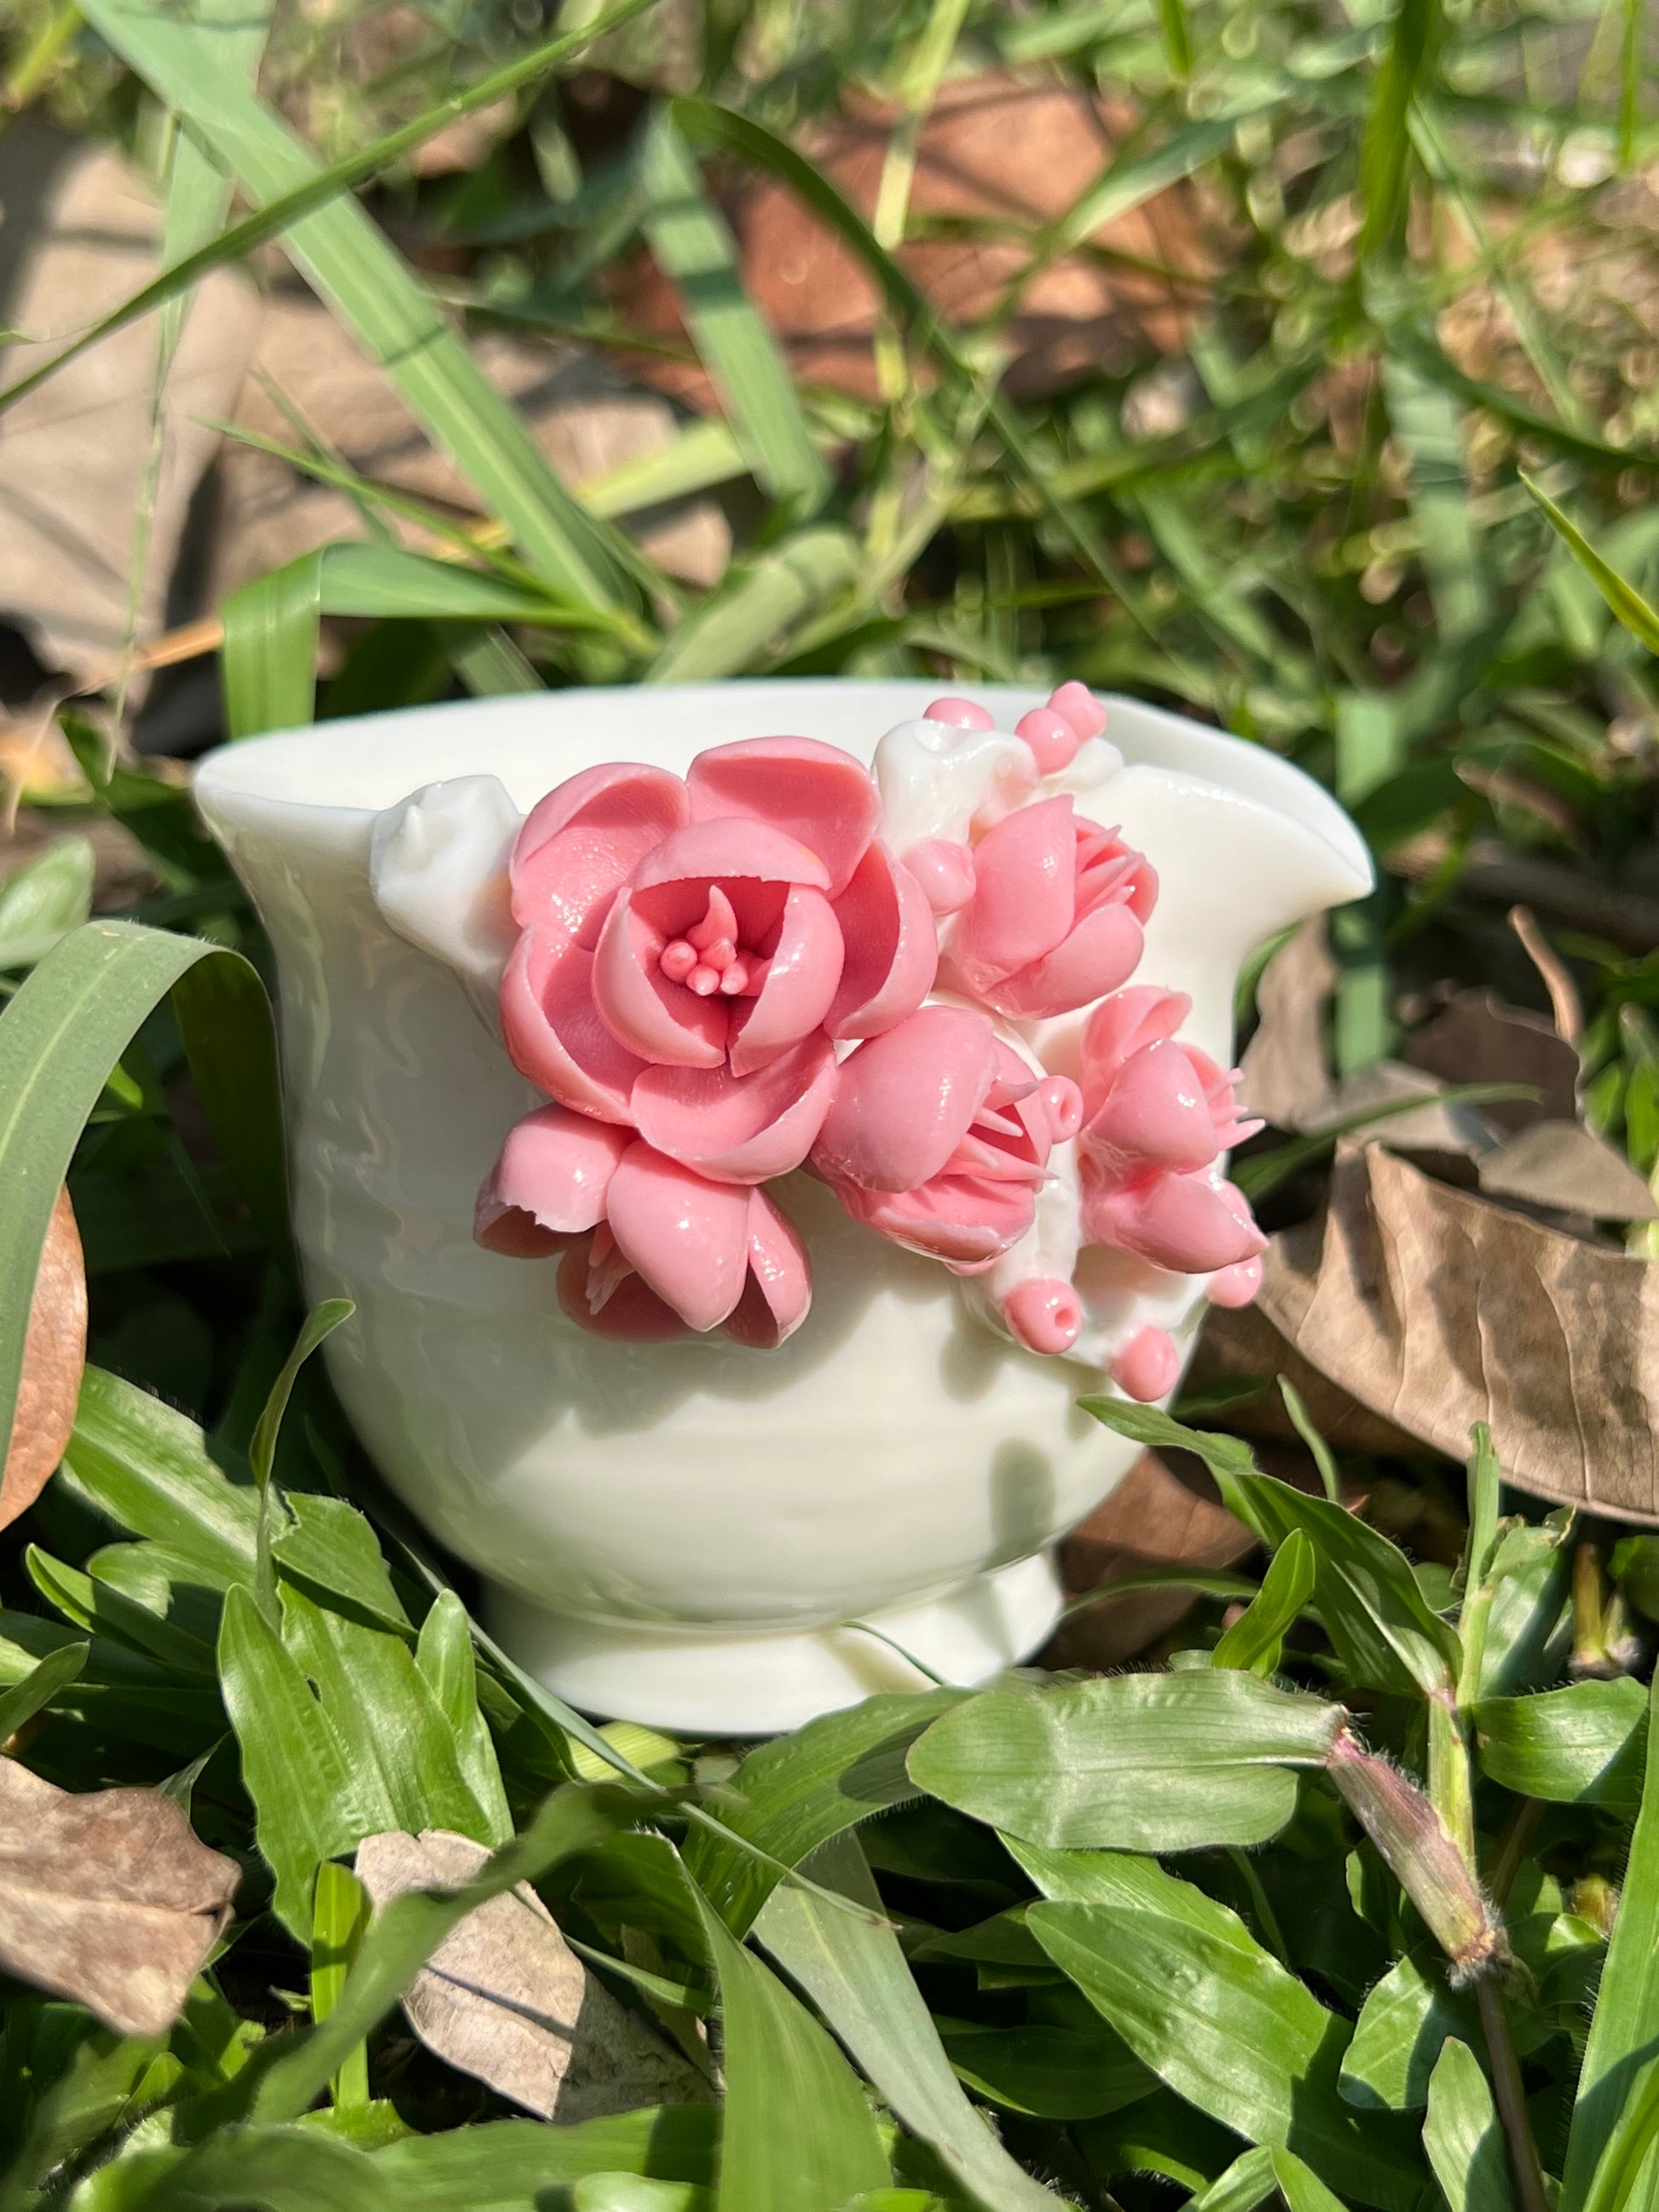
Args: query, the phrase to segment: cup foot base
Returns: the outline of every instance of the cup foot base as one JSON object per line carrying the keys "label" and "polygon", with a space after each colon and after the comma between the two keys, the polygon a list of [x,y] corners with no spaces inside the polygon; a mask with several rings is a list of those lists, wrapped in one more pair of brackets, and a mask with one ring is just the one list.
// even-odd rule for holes
{"label": "cup foot base", "polygon": [[1062,1600],[1053,1563],[1046,1555],[1019,1561],[931,1602],[865,1616],[865,1625],[750,1632],[696,1629],[687,1625],[601,1622],[551,1613],[514,1592],[496,1589],[491,1608],[495,1632],[518,1663],[568,1704],[588,1714],[631,1720],[688,1736],[760,1736],[785,1732],[877,1692],[925,1690],[932,1676],[969,1687],[1026,1658],[1048,1639]]}

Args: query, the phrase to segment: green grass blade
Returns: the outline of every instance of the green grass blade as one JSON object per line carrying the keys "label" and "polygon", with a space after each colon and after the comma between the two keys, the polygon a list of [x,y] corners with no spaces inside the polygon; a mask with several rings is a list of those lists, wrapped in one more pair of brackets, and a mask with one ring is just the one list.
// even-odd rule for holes
{"label": "green grass blade", "polygon": [[1449,643],[1459,642],[1481,629],[1492,617],[1492,595],[1484,556],[1471,511],[1458,412],[1449,396],[1399,361],[1386,360],[1382,370],[1389,419],[1410,464],[1410,506],[1419,530],[1422,559],[1441,638]]}
{"label": "green grass blade", "polygon": [[744,286],[735,241],[722,215],[704,193],[696,163],[671,114],[659,110],[647,127],[640,168],[648,202],[643,225],[653,252],[678,292],[697,349],[727,410],[750,466],[763,489],[803,514],[820,506],[830,488],[829,476],[812,443],[786,360]]}
{"label": "green grass blade", "polygon": [[717,1911],[698,1895],[698,1908],[720,1984],[726,2084],[715,2212],[838,2212],[866,2192],[886,2188],[891,2179],[885,2154],[859,2083],[835,2042],[769,1969],[733,1937]]}
{"label": "green grass blade", "polygon": [[1389,49],[1376,79],[1373,100],[1360,150],[1359,178],[1364,220],[1358,242],[1361,258],[1394,249],[1403,231],[1408,188],[1410,143],[1408,122],[1412,105],[1431,66],[1443,18],[1442,0],[1399,0]]}
{"label": "green grass blade", "polygon": [[[453,459],[488,509],[505,520],[528,561],[556,587],[586,606],[613,607],[628,562],[613,540],[564,490],[524,427],[364,210],[351,200],[333,199],[285,230],[286,248],[309,282],[386,371],[436,444]],[[317,181],[320,173],[312,156],[279,119],[247,91],[231,66],[204,41],[200,21],[143,0],[91,0],[87,14],[102,36],[234,173],[249,198],[264,204]]]}
{"label": "green grass blade", "polygon": [[[260,1006],[269,1030],[269,1011],[258,978],[240,956],[203,941],[106,920],[89,923],[64,939],[37,966],[0,1018],[0,1184],[7,1197],[0,1213],[0,1437],[9,1438],[21,1373],[29,1304],[50,1214],[86,1121],[124,1051],[154,1007],[198,962],[215,961],[240,972],[234,991],[240,1012],[257,1036]],[[260,1170],[264,1188],[280,1187],[283,1173],[274,1092],[242,1101],[239,1149],[246,1159],[270,1141],[277,1149]]]}
{"label": "green grass blade", "polygon": [[739,571],[677,627],[647,673],[647,681],[659,683],[705,680],[738,673],[781,649],[793,629],[854,584],[860,566],[858,542],[847,532],[830,526],[813,526],[792,536]]}
{"label": "green grass blade", "polygon": [[1559,506],[1523,472],[1520,480],[1586,574],[1592,579],[1617,619],[1650,652],[1659,655],[1659,611],[1600,555]]}
{"label": "green grass blade", "polygon": [[79,1677],[91,1652],[90,1642],[69,1643],[46,1656],[19,1682],[0,1693],[0,1742],[4,1742],[50,1702],[58,1691]]}
{"label": "green grass blade", "polygon": [[[1057,2212],[1058,2199],[1016,2165],[960,2087],[895,1932],[874,1918],[860,1922],[828,1910],[817,1897],[797,1888],[775,1890],[756,1923],[756,1937],[811,2000],[908,2130],[931,2145],[954,2180],[988,2212]],[[822,1879],[879,1913],[883,1905],[855,1838],[847,1834],[819,1850],[813,1869]]]}
{"label": "green grass blade", "polygon": [[422,618],[473,625],[508,622],[578,630],[616,630],[615,618],[580,605],[558,600],[494,576],[382,544],[349,541],[322,548],[252,581],[223,605],[223,662],[228,732],[233,739],[309,723],[315,712],[315,678],[319,617],[325,613],[377,618]]}
{"label": "green grass blade", "polygon": [[[98,342],[192,289],[211,270],[235,261],[386,168],[450,125],[551,72],[590,44],[659,0],[617,0],[617,3],[579,29],[568,32],[464,90],[428,108],[411,121],[267,201],[254,213],[171,265],[32,372],[0,392],[1,413]],[[79,7],[66,11],[77,21]]]}

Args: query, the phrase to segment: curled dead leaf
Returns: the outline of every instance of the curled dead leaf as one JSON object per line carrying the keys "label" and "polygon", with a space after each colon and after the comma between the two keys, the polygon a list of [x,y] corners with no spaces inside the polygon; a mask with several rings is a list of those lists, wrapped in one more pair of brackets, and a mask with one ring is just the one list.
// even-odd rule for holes
{"label": "curled dead leaf", "polygon": [[1467,1456],[1473,1425],[1488,1422],[1507,1479],[1528,1493],[1632,1521],[1659,1522],[1659,1264],[1561,1232],[1486,1198],[1437,1182],[1378,1144],[1340,1151],[1324,1219],[1272,1240],[1260,1304],[1263,1317],[1313,1366],[1362,1405],[1452,1459]]}
{"label": "curled dead leaf", "polygon": [[[415,2034],[435,2055],[543,2118],[567,2124],[659,2104],[708,2100],[710,2083],[587,1972],[533,1890],[523,1884],[469,1912],[442,1943],[403,1996],[404,2011]],[[407,1891],[457,1888],[471,1879],[490,1856],[484,1846],[453,1831],[425,1830],[418,1837],[394,1831],[365,1838],[356,1849],[356,1870],[378,1910]]]}
{"label": "curled dead leaf", "polygon": [[1538,1100],[1492,1101],[1480,1109],[1499,1129],[1513,1132],[1544,1119],[1573,1121],[1577,1114],[1578,1054],[1546,1017],[1506,1004],[1490,990],[1459,990],[1439,1013],[1413,1036],[1403,1056],[1413,1066],[1451,1084],[1512,1083],[1529,1085],[1540,1093]]}
{"label": "curled dead leaf", "polygon": [[1418,1449],[1417,1438],[1355,1398],[1290,1345],[1263,1314],[1259,1302],[1243,1309],[1208,1307],[1195,1354],[1182,1389],[1195,1395],[1247,1381],[1262,1382],[1264,1388],[1226,1403],[1225,1426],[1245,1437],[1274,1444],[1294,1445],[1298,1437],[1275,1381],[1283,1375],[1298,1394],[1313,1428],[1337,1451],[1373,1456],[1399,1456]]}
{"label": "curled dead leaf", "polygon": [[202,1844],[178,1806],[157,1791],[129,1787],[77,1795],[60,1790],[12,1759],[0,1758],[0,1969],[86,2007],[102,2024],[123,2036],[163,2033],[178,2016],[191,1985],[228,1918],[241,1870],[234,1861]]}
{"label": "curled dead leaf", "polygon": [[1325,918],[1322,915],[1305,923],[1285,943],[1263,969],[1256,988],[1257,1026],[1243,1057],[1241,1092],[1244,1110],[1282,1129],[1301,1131],[1316,1127],[1324,1118],[1331,1085],[1324,1045],[1325,1010],[1340,972],[1328,948]]}
{"label": "curled dead leaf", "polygon": [[1534,1122],[1479,1162],[1480,1186],[1486,1194],[1585,1218],[1588,1221],[1644,1222],[1659,1218],[1659,1208],[1645,1181],[1623,1155],[1581,1122],[1548,1120]]}
{"label": "curled dead leaf", "polygon": [[[1184,1485],[1156,1453],[1144,1452],[1115,1490],[1060,1546],[1060,1568],[1068,1596],[1108,1587],[1128,1576],[1162,1571],[1215,1572],[1231,1567],[1254,1547],[1255,1537],[1219,1504]],[[1176,1589],[1132,1590],[1082,1611],[1063,1623],[1042,1656],[1042,1663],[1054,1668],[1110,1668],[1121,1664],[1176,1626],[1197,1601],[1194,1593]]]}
{"label": "curled dead leaf", "polygon": [[74,1425],[84,1363],[88,1319],[87,1290],[82,1244],[66,1187],[58,1193],[40,1261],[28,1321],[16,1411],[0,1484],[0,1528],[13,1521],[34,1501],[61,1461]]}

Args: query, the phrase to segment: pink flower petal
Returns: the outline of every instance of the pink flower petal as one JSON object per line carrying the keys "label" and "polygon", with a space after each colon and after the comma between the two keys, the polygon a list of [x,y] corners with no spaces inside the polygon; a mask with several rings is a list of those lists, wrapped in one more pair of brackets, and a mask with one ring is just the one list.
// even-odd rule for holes
{"label": "pink flower petal", "polygon": [[527,1256],[536,1249],[549,1250],[571,1235],[592,1229],[604,1218],[605,1194],[617,1161],[633,1140],[630,1130],[553,1105],[538,1109],[520,1121],[509,1133],[495,1168],[479,1194],[473,1233],[489,1249]]}
{"label": "pink flower petal", "polygon": [[703,1333],[718,1326],[732,1311],[741,1294],[748,1264],[748,1191],[708,1181],[640,1141],[623,1155],[607,1194],[607,1220],[617,1248],[642,1279],[695,1331]]}
{"label": "pink flower petal", "polygon": [[594,956],[562,932],[530,928],[520,936],[504,971],[500,1003],[504,1041],[514,1064],[532,1084],[566,1106],[607,1121],[627,1122],[629,1094],[643,1063],[623,1047],[597,1014],[591,987]]}
{"label": "pink flower petal", "polygon": [[975,888],[972,899],[958,918],[951,944],[951,956],[976,993],[1054,950],[1071,929],[1075,915],[1076,836],[1071,797],[1062,796],[1019,807],[991,829],[975,848]]}
{"label": "pink flower petal", "polygon": [[657,885],[684,881],[720,882],[730,887],[732,878],[803,884],[827,892],[831,884],[827,865],[795,837],[764,820],[729,817],[696,820],[658,843],[640,863],[633,877],[633,888],[643,890]]}
{"label": "pink flower petal", "polygon": [[1227,1309],[1241,1309],[1252,1304],[1261,1291],[1264,1273],[1263,1261],[1258,1255],[1218,1270],[1209,1281],[1206,1295],[1210,1304]]}
{"label": "pink flower petal", "polygon": [[1052,693],[1048,702],[1048,708],[1069,723],[1080,744],[1099,735],[1104,730],[1108,719],[1106,708],[1082,683],[1073,680],[1062,684]]}
{"label": "pink flower petal", "polygon": [[570,1241],[569,1237],[542,1228],[529,1213],[517,1207],[501,1206],[491,1194],[488,1183],[480,1190],[475,1205],[473,1234],[476,1243],[494,1255],[514,1259],[542,1260],[564,1249]]}
{"label": "pink flower petal", "polygon": [[787,833],[817,855],[828,872],[824,888],[836,896],[848,884],[875,829],[881,802],[872,778],[857,759],[838,748],[805,738],[781,737],[742,741],[705,751],[693,762],[687,778],[693,819],[701,822],[735,817],[763,823]]}
{"label": "pink flower petal", "polygon": [[824,1020],[830,1035],[838,1038],[873,1036],[895,1026],[915,1012],[934,982],[938,964],[937,937],[931,906],[921,884],[906,866],[893,862],[879,840],[872,842],[833,911],[847,950],[839,987]]}
{"label": "pink flower petal", "polygon": [[510,866],[513,913],[522,927],[535,924],[561,927],[592,944],[592,935],[615,892],[651,848],[690,819],[690,799],[682,780],[661,769],[623,762],[580,771],[556,787],[532,811],[515,842]]}
{"label": "pink flower petal", "polygon": [[556,1290],[564,1314],[588,1333],[611,1340],[652,1343],[672,1340],[689,1334],[685,1322],[631,1269],[615,1286],[606,1285],[601,1297],[590,1266],[594,1239],[586,1238],[568,1250],[558,1270]]}
{"label": "pink flower petal", "polygon": [[941,1262],[956,1273],[972,1274],[986,1272],[1030,1229],[1035,1211],[1035,1194],[1029,1187],[1010,1184],[993,1185],[964,1178],[940,1177],[918,1188],[896,1193],[861,1189],[852,1184],[837,1186],[837,1197],[850,1217],[903,1248]]}
{"label": "pink flower petal", "polygon": [[603,1025],[632,1054],[648,1062],[702,1067],[720,1066],[725,1060],[729,1021],[726,1001],[719,996],[702,997],[685,982],[676,982],[660,969],[664,935],[634,906],[629,890],[618,892],[599,934],[592,963],[592,987],[594,1004]]}
{"label": "pink flower petal", "polygon": [[1152,1042],[1174,1036],[1192,1010],[1188,995],[1152,986],[1131,986],[1106,997],[1091,1012],[1083,1031],[1080,1055],[1085,1097],[1096,1098],[1118,1067],[1133,1054]]}
{"label": "pink flower petal", "polygon": [[724,1325],[726,1335],[751,1348],[771,1350],[787,1340],[805,1318],[811,1304],[811,1274],[805,1248],[793,1224],[761,1190],[750,1193],[749,1216],[749,1276],[741,1298]]}
{"label": "pink flower petal", "polygon": [[1078,750],[1079,736],[1069,720],[1046,705],[1029,711],[1016,722],[1016,734],[1029,746],[1035,758],[1039,774],[1047,776],[1067,767]]}
{"label": "pink flower petal", "polygon": [[988,1017],[967,1008],[927,1005],[892,1030],[858,1048],[841,1066],[836,1096],[813,1152],[813,1163],[829,1179],[882,1192],[908,1192],[940,1172],[966,1133],[997,1073],[997,1044]]}
{"label": "pink flower petal", "polygon": [[1094,1188],[1085,1172],[1082,1216],[1086,1241],[1113,1245],[1176,1273],[1208,1274],[1265,1250],[1266,1240],[1252,1223],[1240,1220],[1220,1194],[1204,1176],[1157,1176],[1124,1188]]}
{"label": "pink flower petal", "polygon": [[844,947],[842,927],[826,896],[816,889],[793,884],[785,902],[775,946],[770,951],[765,979],[757,995],[732,1007],[730,1042],[731,1066],[735,1075],[746,1075],[819,1028],[836,998],[842,974]]}
{"label": "pink flower petal", "polygon": [[788,1172],[803,1162],[817,1137],[835,1092],[837,1074],[833,1048],[819,1031],[791,1049],[775,1056],[757,1072],[740,1078],[727,1070],[654,1066],[644,1070],[635,1085],[630,1107],[641,1134],[655,1150],[721,1183],[754,1184]]}
{"label": "pink flower petal", "polygon": [[1046,1018],[1079,1008],[1124,983],[1139,962],[1145,942],[1141,925],[1127,906],[1105,905],[1083,915],[1053,951],[1009,975],[975,986],[976,994],[998,1012],[1012,1019]]}
{"label": "pink flower petal", "polygon": [[907,848],[902,864],[917,878],[933,915],[942,916],[959,911],[973,896],[976,878],[973,851],[967,844],[945,838],[923,838]]}
{"label": "pink flower petal", "polygon": [[1219,1151],[1209,1098],[1200,1073],[1186,1051],[1171,1038],[1152,1042],[1128,1059],[1115,1073],[1103,1102],[1090,1120],[1081,1139],[1083,1152],[1111,1172],[1125,1176],[1139,1165],[1185,1174],[1209,1165]]}

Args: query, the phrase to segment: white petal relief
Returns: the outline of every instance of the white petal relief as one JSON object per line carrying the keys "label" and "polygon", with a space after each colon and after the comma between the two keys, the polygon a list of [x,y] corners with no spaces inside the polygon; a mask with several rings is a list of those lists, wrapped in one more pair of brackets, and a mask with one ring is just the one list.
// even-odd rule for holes
{"label": "white petal relief", "polygon": [[369,882],[374,898],[385,920],[401,936],[455,971],[487,1026],[499,1035],[499,993],[502,971],[517,935],[509,905],[507,863],[524,817],[498,778],[481,775],[451,779],[428,786],[376,817],[370,834]]}

